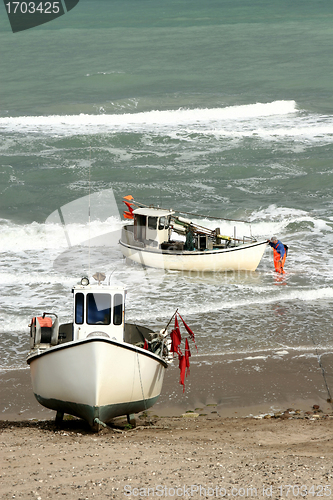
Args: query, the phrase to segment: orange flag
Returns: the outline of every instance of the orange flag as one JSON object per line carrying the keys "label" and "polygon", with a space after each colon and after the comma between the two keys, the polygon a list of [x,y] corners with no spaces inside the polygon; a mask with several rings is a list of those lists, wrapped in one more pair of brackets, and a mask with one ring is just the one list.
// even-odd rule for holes
{"label": "orange flag", "polygon": [[127,219],[134,219],[133,215],[129,212],[125,211],[123,213],[124,218]]}

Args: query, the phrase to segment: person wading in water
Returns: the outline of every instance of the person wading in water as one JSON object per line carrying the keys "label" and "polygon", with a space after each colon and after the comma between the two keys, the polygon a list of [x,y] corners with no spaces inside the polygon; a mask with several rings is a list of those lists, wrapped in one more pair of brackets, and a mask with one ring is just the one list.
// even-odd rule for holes
{"label": "person wading in water", "polygon": [[273,249],[273,255],[275,271],[281,274],[285,273],[284,272],[284,266],[287,254],[288,249],[287,245],[282,244],[277,238],[278,237],[273,236],[270,240],[266,240]]}

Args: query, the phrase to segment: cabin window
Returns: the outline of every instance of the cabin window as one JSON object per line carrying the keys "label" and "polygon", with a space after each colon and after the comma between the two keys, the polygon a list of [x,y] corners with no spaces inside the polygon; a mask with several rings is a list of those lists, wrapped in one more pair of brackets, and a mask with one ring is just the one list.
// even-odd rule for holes
{"label": "cabin window", "polygon": [[122,294],[115,294],[114,296],[113,315],[113,324],[116,325],[121,325],[122,323],[123,300],[123,298]]}
{"label": "cabin window", "polygon": [[107,325],[111,323],[111,295],[109,294],[97,293],[99,294],[87,293],[87,323],[94,325],[100,324]]}
{"label": "cabin window", "polygon": [[159,230],[162,230],[167,227],[167,221],[165,217],[160,217],[159,220]]}
{"label": "cabin window", "polygon": [[157,226],[157,217],[148,217],[148,228],[152,230],[156,230]]}
{"label": "cabin window", "polygon": [[78,324],[83,324],[84,320],[84,294],[82,293],[76,293],[75,298],[75,323]]}

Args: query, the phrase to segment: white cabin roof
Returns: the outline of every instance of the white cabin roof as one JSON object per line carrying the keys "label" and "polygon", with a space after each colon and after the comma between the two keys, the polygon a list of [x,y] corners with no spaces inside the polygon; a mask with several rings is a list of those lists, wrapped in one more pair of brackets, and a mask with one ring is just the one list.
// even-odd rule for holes
{"label": "white cabin roof", "polygon": [[103,284],[99,285],[96,283],[92,283],[94,284],[85,285],[77,284],[72,287],[72,291],[76,290],[83,291],[87,291],[95,293],[112,293],[110,294],[118,293],[122,293],[126,292],[126,288],[120,285],[116,286],[112,286],[104,285]]}
{"label": "white cabin roof", "polygon": [[160,217],[166,217],[166,216],[174,214],[175,212],[171,210],[167,210],[158,208],[138,208],[132,212],[136,215],[142,215]]}

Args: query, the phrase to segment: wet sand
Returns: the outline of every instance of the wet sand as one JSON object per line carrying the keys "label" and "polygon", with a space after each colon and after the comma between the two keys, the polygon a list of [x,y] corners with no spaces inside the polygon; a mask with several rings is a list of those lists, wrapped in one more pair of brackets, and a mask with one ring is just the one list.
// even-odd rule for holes
{"label": "wet sand", "polygon": [[327,402],[331,378],[333,356],[324,354],[320,367],[316,353],[306,352],[303,357],[293,352],[281,354],[253,353],[246,360],[236,356],[194,356],[184,395],[178,381],[179,375],[176,366],[167,370],[163,391],[159,401],[148,413],[137,415],[137,428],[129,428],[125,419],[119,418],[95,435],[82,420],[67,416],[60,428],[54,424],[54,412],[44,409],[33,399],[28,369],[2,373],[0,378],[2,419],[0,423],[0,435],[1,497],[5,499],[15,498],[40,500],[66,498],[81,500],[120,498],[222,498],[230,497],[281,498],[323,497],[333,497],[333,441],[332,436],[333,418],[332,405]]}
{"label": "wet sand", "polygon": [[[232,355],[200,356],[192,355],[190,373],[186,380],[185,393],[179,383],[179,372],[176,361],[166,371],[162,392],[157,404],[151,409],[152,413],[161,416],[177,416],[187,411],[213,404],[221,417],[242,417],[294,407],[306,410],[315,403],[329,413],[331,406],[327,401],[333,392],[333,353],[312,350],[302,351],[277,351],[252,353],[248,355]],[[37,403],[32,392],[29,369],[13,370],[0,373],[0,420],[19,420],[33,418],[53,418],[55,412],[46,409]],[[318,354],[322,354],[321,358],[319,363]]]}

